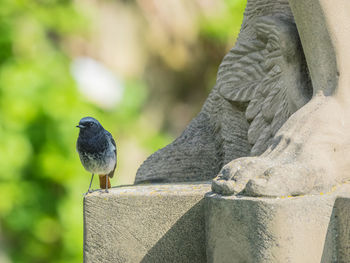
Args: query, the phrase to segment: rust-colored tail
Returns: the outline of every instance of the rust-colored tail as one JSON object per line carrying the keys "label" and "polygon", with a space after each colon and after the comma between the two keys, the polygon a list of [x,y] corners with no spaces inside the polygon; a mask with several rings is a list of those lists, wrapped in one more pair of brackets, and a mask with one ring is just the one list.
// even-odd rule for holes
{"label": "rust-colored tail", "polygon": [[108,176],[108,175],[99,175],[100,187],[102,189],[106,189],[106,176],[108,177],[108,188],[111,188],[111,185],[110,180]]}

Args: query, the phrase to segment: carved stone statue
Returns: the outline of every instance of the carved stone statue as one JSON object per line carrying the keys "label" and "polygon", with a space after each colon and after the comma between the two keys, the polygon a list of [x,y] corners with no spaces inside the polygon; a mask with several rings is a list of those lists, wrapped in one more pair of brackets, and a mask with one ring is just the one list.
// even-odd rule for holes
{"label": "carved stone statue", "polygon": [[344,26],[339,30],[338,25],[350,25],[350,2],[346,0],[310,0],[304,1],[290,0],[290,7],[287,0],[248,0],[240,35],[235,46],[225,57],[219,68],[216,84],[198,115],[174,142],[150,156],[139,169],[136,178],[135,183],[147,182],[201,181],[215,178],[212,185],[213,191],[223,194],[244,194],[254,196],[267,196],[298,195],[326,191],[335,185],[350,178],[350,134],[350,74],[346,74],[346,70],[350,68],[350,53],[347,49],[350,45],[350,29]]}

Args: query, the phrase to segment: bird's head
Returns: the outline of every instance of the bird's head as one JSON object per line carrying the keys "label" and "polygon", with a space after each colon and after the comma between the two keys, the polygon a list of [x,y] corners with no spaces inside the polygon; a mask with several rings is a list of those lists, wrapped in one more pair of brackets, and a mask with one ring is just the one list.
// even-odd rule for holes
{"label": "bird's head", "polygon": [[75,126],[80,129],[80,134],[88,136],[92,136],[103,130],[103,128],[101,124],[95,119],[91,117],[84,117],[79,121],[79,125]]}

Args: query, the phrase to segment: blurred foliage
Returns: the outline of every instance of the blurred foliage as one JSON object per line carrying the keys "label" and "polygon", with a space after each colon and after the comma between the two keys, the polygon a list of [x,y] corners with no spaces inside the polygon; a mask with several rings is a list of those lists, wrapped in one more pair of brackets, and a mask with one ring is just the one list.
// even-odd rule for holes
{"label": "blurred foliage", "polygon": [[[82,262],[83,230],[82,205],[82,194],[86,191],[89,181],[75,151],[75,143],[78,132],[75,127],[80,118],[86,116],[94,116],[117,137],[117,141],[133,140],[150,153],[170,142],[172,138],[163,131],[151,129],[152,123],[145,119],[142,113],[152,94],[148,81],[136,77],[126,79],[124,96],[121,104],[108,111],[100,109],[87,101],[78,91],[69,71],[71,58],[64,48],[64,40],[74,35],[85,35],[89,33],[90,20],[88,16],[77,11],[75,4],[69,0],[2,0],[0,11],[0,262]],[[225,0],[225,14],[212,18],[201,18],[200,34],[206,38],[226,43],[228,34],[236,34],[240,24],[245,1],[233,1]],[[208,89],[203,89],[203,97],[208,93]]]}
{"label": "blurred foliage", "polygon": [[222,11],[223,12],[213,18],[209,19],[201,16],[200,25],[200,32],[202,35],[221,42],[225,45],[228,41],[231,46],[235,40],[233,37],[238,35],[239,32],[246,1],[234,0],[223,0],[224,7]]}

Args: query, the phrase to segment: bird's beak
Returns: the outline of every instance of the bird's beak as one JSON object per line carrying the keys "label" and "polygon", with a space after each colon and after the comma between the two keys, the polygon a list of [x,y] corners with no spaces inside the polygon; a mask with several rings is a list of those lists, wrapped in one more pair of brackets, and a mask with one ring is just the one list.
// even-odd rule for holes
{"label": "bird's beak", "polygon": [[75,127],[79,128],[85,128],[85,126],[80,124]]}

